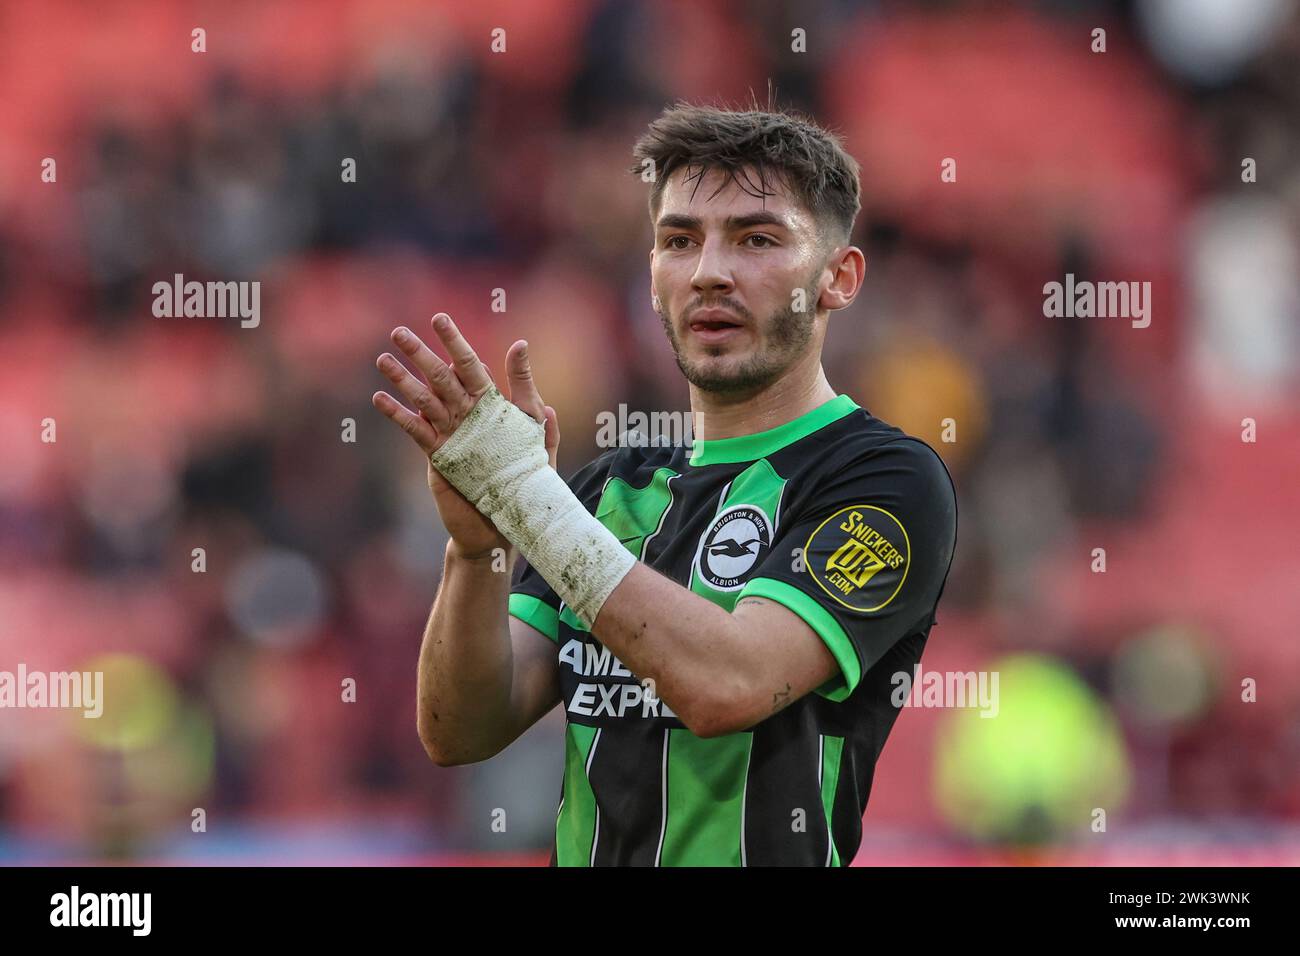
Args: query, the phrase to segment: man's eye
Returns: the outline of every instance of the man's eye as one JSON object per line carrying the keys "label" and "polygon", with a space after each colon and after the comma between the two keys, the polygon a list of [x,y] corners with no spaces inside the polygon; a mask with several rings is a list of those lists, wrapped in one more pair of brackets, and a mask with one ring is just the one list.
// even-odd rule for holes
{"label": "man's eye", "polygon": [[676,249],[684,249],[685,245],[675,245],[679,239],[680,241],[689,242],[689,237],[683,235],[671,236],[666,240],[666,244],[669,248]]}
{"label": "man's eye", "polygon": [[749,242],[752,240],[759,240],[762,244],[754,248],[763,248],[771,246],[775,244],[773,240],[769,237],[761,234],[752,234],[746,237],[745,241]]}

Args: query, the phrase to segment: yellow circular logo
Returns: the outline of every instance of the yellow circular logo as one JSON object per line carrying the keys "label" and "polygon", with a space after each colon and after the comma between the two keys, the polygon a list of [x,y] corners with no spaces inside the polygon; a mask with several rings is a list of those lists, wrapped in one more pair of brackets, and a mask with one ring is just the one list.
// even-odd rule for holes
{"label": "yellow circular logo", "polygon": [[906,577],[910,558],[910,540],[901,522],[886,509],[864,504],[840,509],[820,524],[809,537],[804,554],[807,571],[824,591],[840,604],[852,610],[865,613],[883,609],[898,594]]}

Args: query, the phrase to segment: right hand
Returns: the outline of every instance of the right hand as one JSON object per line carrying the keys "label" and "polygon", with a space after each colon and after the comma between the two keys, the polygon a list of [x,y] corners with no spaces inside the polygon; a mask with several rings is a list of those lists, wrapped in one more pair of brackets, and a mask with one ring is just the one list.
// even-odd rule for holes
{"label": "right hand", "polygon": [[[371,399],[376,408],[405,431],[420,448],[426,458],[428,483],[442,520],[451,537],[450,546],[464,558],[489,558],[498,547],[508,554],[512,547],[489,519],[480,512],[434,468],[428,456],[445,442],[456,421],[450,421],[447,433],[440,432],[432,422],[441,419],[444,410],[429,385],[430,378],[452,372],[468,394],[477,399],[492,378],[452,326],[451,332],[457,347],[450,350],[454,358],[449,366],[420,341],[403,346],[394,330],[393,339],[419,369],[423,381],[413,376],[391,353],[382,354],[376,364],[418,412],[413,411],[385,392],[376,392]],[[555,410],[541,401],[528,361],[526,340],[518,340],[509,348],[506,358],[507,379],[506,398],[545,426],[545,446],[552,469],[556,466],[560,435]]]}

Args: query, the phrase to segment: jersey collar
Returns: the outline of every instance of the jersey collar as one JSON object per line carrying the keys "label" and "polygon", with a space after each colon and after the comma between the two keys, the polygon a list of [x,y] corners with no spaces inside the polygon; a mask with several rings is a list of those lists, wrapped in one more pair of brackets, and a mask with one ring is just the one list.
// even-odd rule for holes
{"label": "jersey collar", "polygon": [[754,461],[771,454],[842,418],[860,407],[849,395],[841,394],[799,417],[772,429],[747,435],[711,440],[698,440],[693,442],[689,464],[696,466]]}

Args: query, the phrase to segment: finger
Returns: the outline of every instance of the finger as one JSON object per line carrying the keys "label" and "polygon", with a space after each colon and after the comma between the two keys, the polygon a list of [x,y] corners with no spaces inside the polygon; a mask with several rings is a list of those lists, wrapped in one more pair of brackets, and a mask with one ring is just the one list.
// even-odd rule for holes
{"label": "finger", "polygon": [[380,370],[399,390],[404,398],[436,429],[441,432],[449,432],[451,428],[451,416],[446,406],[425,383],[416,378],[405,366],[389,353],[384,353],[378,358],[376,365]]}
{"label": "finger", "polygon": [[408,328],[400,327],[391,332],[391,338],[401,351],[411,359],[443,406],[459,420],[467,413],[472,404],[471,398],[453,369]]}
{"label": "finger", "polygon": [[545,408],[535,384],[529,361],[527,341],[521,340],[513,344],[507,354],[506,360],[508,396],[515,405],[541,423],[545,420]]}
{"label": "finger", "polygon": [[545,446],[552,468],[556,467],[558,448],[560,437],[557,412],[550,406],[544,406],[545,420]]}
{"label": "finger", "polygon": [[432,324],[452,360],[451,364],[457,376],[467,392],[475,399],[484,393],[492,384],[486,368],[446,313],[439,313],[432,317]]}
{"label": "finger", "polygon": [[372,395],[372,402],[376,408],[405,431],[419,446],[426,455],[431,454],[439,445],[438,438],[432,426],[425,419],[408,409],[387,393],[380,391]]}

